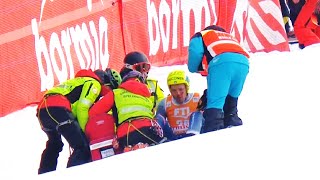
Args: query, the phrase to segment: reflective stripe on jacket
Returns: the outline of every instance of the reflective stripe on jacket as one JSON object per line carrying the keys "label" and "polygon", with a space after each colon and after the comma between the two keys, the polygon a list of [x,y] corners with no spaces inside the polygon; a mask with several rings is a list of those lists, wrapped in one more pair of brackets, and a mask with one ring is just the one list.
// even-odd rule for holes
{"label": "reflective stripe on jacket", "polygon": [[89,77],[76,77],[76,78],[68,80],[61,84],[55,87],[54,87],[46,92],[46,95],[51,94],[59,94],[63,95],[70,101],[72,110],[72,114],[76,117],[79,123],[79,124],[83,131],[85,130],[85,127],[88,120],[88,113],[89,109],[99,96],[101,89],[101,85],[99,81],[93,78]]}
{"label": "reflective stripe on jacket", "polygon": [[151,119],[153,118],[153,114],[152,110],[153,108],[153,104],[151,100],[147,97],[140,95],[132,93],[124,89],[119,88],[114,90],[115,104],[117,109],[118,117],[118,124],[120,124],[125,121],[133,118],[140,117],[146,117]]}

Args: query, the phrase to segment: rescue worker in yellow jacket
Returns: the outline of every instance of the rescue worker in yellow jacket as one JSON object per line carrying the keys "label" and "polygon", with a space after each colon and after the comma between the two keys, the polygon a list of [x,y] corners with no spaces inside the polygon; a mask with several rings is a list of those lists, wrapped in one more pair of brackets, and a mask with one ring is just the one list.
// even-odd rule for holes
{"label": "rescue worker in yellow jacket", "polygon": [[134,51],[127,54],[124,59],[124,65],[120,72],[121,77],[124,78],[124,76],[132,70],[139,71],[146,80],[146,84],[151,94],[150,98],[153,103],[154,110],[155,110],[159,102],[164,98],[164,94],[157,80],[148,78],[148,74],[150,70],[151,66],[151,65],[147,57],[144,53],[136,51]]}
{"label": "rescue worker in yellow jacket", "polygon": [[114,116],[116,127],[116,133],[119,146],[121,152],[125,152],[146,147],[157,144],[163,140],[163,132],[161,128],[153,118],[154,117],[153,110],[153,103],[150,99],[151,94],[145,84],[144,76],[139,71],[130,71],[124,77],[119,87],[108,93],[95,103],[90,110],[90,114],[93,116],[96,114],[106,113],[112,110],[112,115]]}
{"label": "rescue worker in yellow jacket", "polygon": [[183,70],[175,70],[170,72],[167,78],[167,83],[170,93],[170,95],[163,99],[159,104],[156,113],[156,118],[159,124],[164,130],[164,136],[169,140],[173,140],[201,133],[202,123],[203,119],[202,112],[198,108],[199,103],[200,95],[199,93],[189,93],[189,78]]}
{"label": "rescue worker in yellow jacket", "polygon": [[91,106],[100,96],[101,90],[105,87],[102,85],[109,83],[107,80],[107,76],[103,70],[97,70],[93,72],[92,70],[81,70],[75,74],[75,78],[66,81],[48,90],[44,95],[41,101],[39,102],[37,110],[37,116],[42,129],[46,134],[48,138],[45,149],[42,154],[38,173],[40,174],[56,170],[59,154],[62,150],[64,145],[61,138],[61,134],[66,139],[73,151],[68,160],[67,167],[83,164],[91,161],[91,156],[87,140],[84,131],[88,118],[88,111]]}

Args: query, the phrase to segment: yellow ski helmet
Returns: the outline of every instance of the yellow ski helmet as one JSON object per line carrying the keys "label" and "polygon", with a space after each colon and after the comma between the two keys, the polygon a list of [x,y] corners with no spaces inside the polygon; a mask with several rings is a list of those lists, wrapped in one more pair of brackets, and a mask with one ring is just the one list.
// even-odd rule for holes
{"label": "yellow ski helmet", "polygon": [[186,85],[187,93],[189,89],[189,79],[185,72],[182,70],[176,70],[171,72],[170,72],[167,78],[167,84],[170,89],[170,87],[171,85],[184,84]]}

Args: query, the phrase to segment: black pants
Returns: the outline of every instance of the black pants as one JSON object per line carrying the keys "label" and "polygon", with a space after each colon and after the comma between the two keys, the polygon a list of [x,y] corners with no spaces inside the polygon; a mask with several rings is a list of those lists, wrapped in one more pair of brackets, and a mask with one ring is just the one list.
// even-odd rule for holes
{"label": "black pants", "polygon": [[283,17],[290,17],[290,11],[288,6],[287,5],[286,0],[279,0],[282,14]]}
{"label": "black pants", "polygon": [[146,143],[150,145],[155,144],[160,142],[163,138],[157,135],[152,128],[153,127],[142,127],[144,128],[140,128],[139,131],[133,131],[129,133],[129,134],[119,138],[118,139],[120,149],[123,150],[126,146],[130,145],[133,146],[141,142],[142,143]]}
{"label": "black pants", "polygon": [[40,174],[56,170],[58,157],[63,148],[63,143],[61,137],[61,135],[66,139],[73,151],[69,158],[67,166],[68,167],[74,166],[86,163],[91,161],[91,156],[89,147],[88,142],[85,135],[76,121],[72,115],[69,111],[62,107],[47,107],[39,110],[38,115],[43,131],[47,134],[48,140],[46,144],[46,147],[42,153],[41,160],[38,172]]}
{"label": "black pants", "polygon": [[301,10],[304,4],[305,4],[305,0],[300,0],[299,3],[295,4],[292,0],[288,0],[288,3],[287,3],[290,10],[290,18],[292,22],[293,26],[295,22],[297,17]]}

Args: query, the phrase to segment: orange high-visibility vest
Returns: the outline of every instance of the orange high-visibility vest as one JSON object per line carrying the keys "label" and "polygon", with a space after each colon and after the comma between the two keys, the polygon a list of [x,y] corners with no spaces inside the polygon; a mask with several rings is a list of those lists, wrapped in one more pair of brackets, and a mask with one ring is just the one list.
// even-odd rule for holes
{"label": "orange high-visibility vest", "polygon": [[212,58],[220,54],[228,52],[232,52],[242,54],[247,57],[249,58],[249,53],[243,48],[235,37],[228,33],[219,31],[211,30],[205,30],[200,32],[202,36],[203,41],[206,47],[205,52],[205,57],[207,58],[203,58],[202,65],[204,70],[203,74],[207,73],[208,63]]}
{"label": "orange high-visibility vest", "polygon": [[190,116],[190,114],[196,110],[200,97],[199,93],[193,93],[192,98],[187,102],[183,104],[178,105],[173,103],[173,98],[170,94],[166,99],[166,112],[168,121],[174,133],[174,134],[178,135],[181,134],[186,133],[187,130],[189,126]]}

